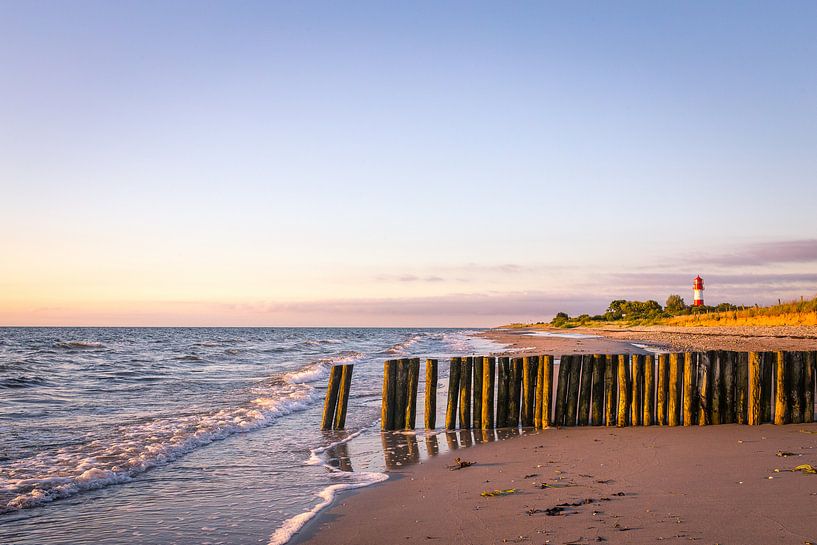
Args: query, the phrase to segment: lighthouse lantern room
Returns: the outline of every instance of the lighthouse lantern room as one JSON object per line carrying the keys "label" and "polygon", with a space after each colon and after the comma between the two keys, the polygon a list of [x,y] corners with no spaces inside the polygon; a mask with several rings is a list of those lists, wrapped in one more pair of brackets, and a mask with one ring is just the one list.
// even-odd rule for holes
{"label": "lighthouse lantern room", "polygon": [[693,282],[693,306],[704,306],[703,293],[704,288],[703,279],[698,275]]}

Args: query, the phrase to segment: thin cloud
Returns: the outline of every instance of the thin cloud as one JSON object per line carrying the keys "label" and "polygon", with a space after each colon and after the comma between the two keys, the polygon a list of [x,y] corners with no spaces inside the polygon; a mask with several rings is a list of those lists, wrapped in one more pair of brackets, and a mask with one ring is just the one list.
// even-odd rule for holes
{"label": "thin cloud", "polygon": [[770,243],[758,243],[747,246],[734,252],[707,256],[702,261],[715,265],[730,266],[741,266],[764,265],[779,263],[807,263],[817,261],[817,239],[806,239],[800,240],[781,241]]}

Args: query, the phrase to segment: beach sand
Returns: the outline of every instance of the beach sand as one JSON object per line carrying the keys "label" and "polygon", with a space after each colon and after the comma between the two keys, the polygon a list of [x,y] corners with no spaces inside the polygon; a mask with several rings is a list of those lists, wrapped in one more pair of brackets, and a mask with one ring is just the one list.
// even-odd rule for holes
{"label": "beach sand", "polygon": [[[414,464],[391,470],[389,481],[368,489],[341,495],[338,501],[304,528],[291,542],[300,544],[358,544],[430,543],[473,544],[525,543],[548,544],[694,542],[713,544],[817,544],[817,475],[787,471],[803,463],[817,467],[817,423],[781,426],[634,427],[624,428],[584,427],[549,429],[442,454]],[[817,346],[817,331],[812,328],[652,328],[641,329],[491,330],[480,335],[508,345],[507,354],[627,353],[644,352],[637,344],[669,350],[814,350]],[[453,472],[449,468],[457,456],[477,464]],[[516,489],[513,493],[494,497],[481,496],[484,491]],[[480,438],[484,431],[458,431]]]}
{"label": "beach sand", "polygon": [[579,353],[631,353],[639,351],[630,343],[643,344],[678,351],[733,350],[742,351],[811,350],[817,350],[817,327],[811,326],[759,327],[746,326],[738,327],[683,327],[650,326],[633,328],[578,328],[565,330],[549,328],[511,329],[494,329],[483,332],[480,336],[509,345],[509,350],[518,353],[546,354]]}
{"label": "beach sand", "polygon": [[[817,466],[817,424],[754,427],[731,425],[666,429],[662,427],[546,429],[533,434],[447,453],[397,471],[387,483],[344,496],[296,536],[293,543],[338,544],[452,543],[457,544],[530,543],[623,543],[792,544],[817,543],[817,475],[785,471],[803,463]],[[457,471],[448,470],[457,455],[477,464]],[[513,494],[483,498],[482,491],[517,489]],[[793,453],[784,458],[777,453]]]}

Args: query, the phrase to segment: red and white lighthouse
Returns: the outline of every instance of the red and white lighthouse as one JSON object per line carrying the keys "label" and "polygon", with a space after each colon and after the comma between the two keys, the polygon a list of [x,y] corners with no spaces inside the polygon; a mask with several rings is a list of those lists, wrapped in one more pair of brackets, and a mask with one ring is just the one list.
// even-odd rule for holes
{"label": "red and white lighthouse", "polygon": [[704,287],[703,283],[703,279],[698,275],[693,282],[693,306],[704,306],[703,293]]}

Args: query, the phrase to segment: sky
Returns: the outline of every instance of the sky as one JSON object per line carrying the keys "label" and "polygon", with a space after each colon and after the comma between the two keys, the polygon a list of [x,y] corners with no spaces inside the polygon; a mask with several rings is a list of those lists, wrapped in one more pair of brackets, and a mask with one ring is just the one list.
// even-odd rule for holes
{"label": "sky", "polygon": [[547,321],[557,312],[600,314],[612,299],[664,299],[675,292],[691,302],[692,277],[704,276],[706,303],[764,304],[817,293],[817,2],[298,2],[0,1],[0,325],[315,326],[491,326],[514,321]]}

